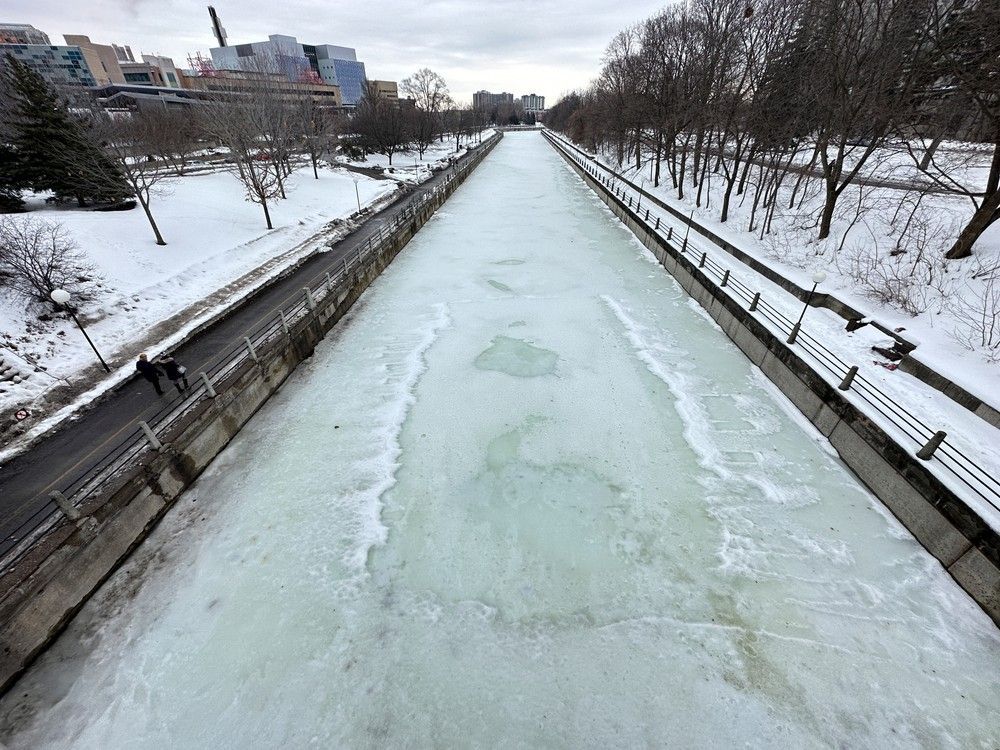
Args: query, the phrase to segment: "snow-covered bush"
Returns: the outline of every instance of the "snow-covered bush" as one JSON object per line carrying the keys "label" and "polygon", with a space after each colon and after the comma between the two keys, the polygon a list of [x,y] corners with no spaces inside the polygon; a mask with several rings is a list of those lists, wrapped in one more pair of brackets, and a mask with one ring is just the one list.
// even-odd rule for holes
{"label": "snow-covered bush", "polygon": [[52,289],[64,288],[79,299],[87,299],[87,285],[92,269],[61,224],[32,217],[0,217],[0,285],[30,299],[47,302]]}

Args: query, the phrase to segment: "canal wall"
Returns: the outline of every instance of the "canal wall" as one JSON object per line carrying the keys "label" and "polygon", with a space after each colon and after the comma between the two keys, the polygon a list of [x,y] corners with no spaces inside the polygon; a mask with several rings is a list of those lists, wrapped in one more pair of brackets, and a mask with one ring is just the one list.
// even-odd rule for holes
{"label": "canal wall", "polygon": [[925,464],[855,406],[795,352],[698,268],[695,260],[648,227],[639,214],[574,161],[548,134],[544,134],[554,148],[605,204],[655,256],[660,263],[709,314],[740,349],[776,385],[829,442],[859,478],[941,564],[994,621],[1000,626],[1000,536],[967,504],[926,468]]}
{"label": "canal wall", "polygon": [[408,220],[362,261],[332,285],[328,276],[325,296],[307,294],[309,313],[293,320],[282,315],[283,334],[268,350],[251,350],[251,355],[228,373],[202,408],[181,416],[166,434],[157,435],[159,446],[148,460],[140,461],[76,507],[68,508],[67,516],[34,542],[0,578],[0,693],[8,689],[31,663],[57,636],[90,597],[148,535],[173,504],[318,345],[417,232],[503,137],[499,136],[484,144],[469,157],[468,167],[458,171],[442,190],[414,209]]}

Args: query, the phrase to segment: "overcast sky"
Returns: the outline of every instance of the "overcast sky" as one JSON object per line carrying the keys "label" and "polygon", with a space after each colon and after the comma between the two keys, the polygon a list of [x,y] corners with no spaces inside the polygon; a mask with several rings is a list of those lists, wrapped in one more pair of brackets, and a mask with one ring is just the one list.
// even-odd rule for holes
{"label": "overcast sky", "polygon": [[[430,67],[443,75],[456,99],[470,102],[472,92],[481,89],[545,95],[549,106],[564,92],[587,85],[598,71],[602,52],[616,31],[651,14],[664,4],[664,0],[632,0],[626,3],[591,0],[409,0],[322,1],[309,0],[213,0],[232,44],[263,40],[272,33],[292,34],[301,42],[355,47],[371,78],[399,80],[420,67]],[[134,51],[170,55],[179,67],[187,67],[187,54],[215,46],[205,2],[180,0],[3,0],[0,21],[30,23],[48,34],[54,44],[63,44],[62,34],[87,34],[95,43],[129,43]]]}

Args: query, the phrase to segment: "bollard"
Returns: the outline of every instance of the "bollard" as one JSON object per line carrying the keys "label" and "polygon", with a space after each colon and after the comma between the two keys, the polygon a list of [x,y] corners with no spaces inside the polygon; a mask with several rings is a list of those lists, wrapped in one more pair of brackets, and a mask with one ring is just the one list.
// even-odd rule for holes
{"label": "bollard", "polygon": [[760,298],[761,294],[758,290],[755,294],[753,299],[750,304],[749,311],[752,312],[756,311]]}
{"label": "bollard", "polygon": [[703,252],[698,265],[699,268],[703,268],[707,257],[707,252]]}
{"label": "bollard", "polygon": [[930,460],[937,449],[946,437],[946,432],[942,431],[938,431],[929,440],[916,454],[918,458],[925,461]]}
{"label": "bollard", "polygon": [[249,357],[254,363],[259,364],[259,359],[257,355],[256,351],[249,337],[245,336],[244,340],[248,350]]}
{"label": "bollard", "polygon": [[849,390],[858,371],[858,366],[851,366],[842,381],[838,386],[839,390],[844,391]]}
{"label": "bollard", "polygon": [[730,274],[730,270],[726,269],[722,278],[720,286],[725,287],[728,282]]}
{"label": "bollard", "polygon": [[308,308],[311,312],[315,312],[316,308],[316,303],[311,291],[311,290],[308,286],[303,288],[306,303]]}
{"label": "bollard", "polygon": [[58,491],[49,492],[49,497],[56,503],[62,513],[71,521],[75,522],[79,520],[82,516],[81,512],[68,500],[62,492]]}
{"label": "bollard", "polygon": [[148,441],[153,448],[158,451],[163,451],[163,446],[147,422],[143,421],[139,421],[139,425]]}
{"label": "bollard", "polygon": [[206,395],[210,398],[215,398],[217,394],[205,371],[198,374],[205,386],[206,390]]}
{"label": "bollard", "polygon": [[326,272],[325,275],[327,289],[328,293],[333,291],[333,283],[332,278],[329,272]]}
{"label": "bollard", "polygon": [[279,309],[280,322],[284,333],[290,337],[290,331],[285,314],[283,309]]}
{"label": "bollard", "polygon": [[791,330],[790,334],[786,341],[787,345],[792,345],[795,343],[798,334],[800,330],[800,322],[796,322]]}

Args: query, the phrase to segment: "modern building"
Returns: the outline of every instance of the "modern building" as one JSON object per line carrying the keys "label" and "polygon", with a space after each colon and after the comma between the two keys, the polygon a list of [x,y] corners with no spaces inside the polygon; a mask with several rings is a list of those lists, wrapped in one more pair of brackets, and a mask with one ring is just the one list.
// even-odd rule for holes
{"label": "modern building", "polygon": [[473,105],[474,109],[487,109],[507,103],[513,104],[513,94],[505,92],[499,93],[492,93],[485,90],[481,90],[473,94]]}
{"label": "modern building", "polygon": [[92,42],[88,36],[67,34],[63,36],[68,45],[79,47],[96,81],[96,85],[102,86],[112,83],[124,83],[125,79],[119,64],[119,57],[117,53],[116,45],[103,45]]}
{"label": "modern building", "polygon": [[374,88],[376,96],[379,98],[395,101],[399,101],[397,82],[393,81],[379,80],[371,80],[370,83]]}
{"label": "modern building", "polygon": [[125,82],[130,84],[160,87],[166,87],[165,81],[159,67],[144,61],[142,62],[121,62],[120,66]]}
{"label": "modern building", "polygon": [[35,71],[52,84],[56,86],[82,86],[91,87],[97,85],[97,81],[86,60],[79,46],[65,46],[33,44],[0,44],[0,65],[8,54]]}
{"label": "modern building", "polygon": [[274,89],[288,98],[300,96],[307,92],[318,106],[339,108],[343,105],[339,86],[309,80],[289,81],[283,74],[252,71],[228,70],[217,71],[213,75],[183,76],[183,85],[186,92],[204,92],[224,97],[231,96],[251,95],[260,90],[262,86]]}
{"label": "modern building", "polygon": [[308,45],[299,43],[295,37],[284,35],[270,35],[267,41],[212,48],[210,51],[215,69],[235,71],[279,72],[291,82],[308,82],[339,87],[344,105],[354,107],[363,95],[366,78],[364,63],[357,60],[356,51],[352,48],[329,45]]}
{"label": "modern building", "polygon": [[163,81],[163,85],[170,88],[182,88],[182,77],[171,58],[163,56],[142,54],[142,59],[143,62],[158,69],[160,77]]}
{"label": "modern building", "polygon": [[47,34],[28,24],[0,23],[0,44],[50,45],[51,42]]}
{"label": "modern building", "polygon": [[522,107],[525,113],[536,114],[545,111],[545,97],[533,93],[526,95],[521,95],[521,101]]}

